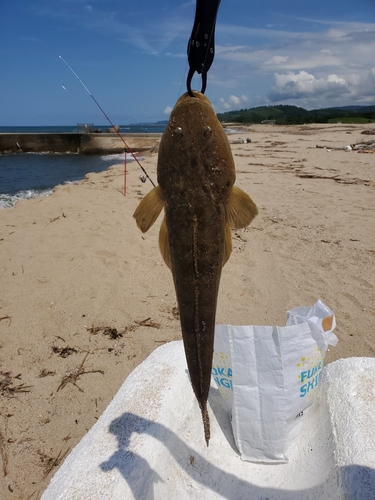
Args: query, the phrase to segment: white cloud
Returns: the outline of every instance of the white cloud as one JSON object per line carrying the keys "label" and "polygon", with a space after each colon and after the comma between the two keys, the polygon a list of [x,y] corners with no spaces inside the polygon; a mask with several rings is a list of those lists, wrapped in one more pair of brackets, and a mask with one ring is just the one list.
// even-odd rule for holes
{"label": "white cloud", "polygon": [[[221,46],[217,48],[215,63],[209,75],[209,82],[222,89],[230,87],[235,95],[242,93],[250,96],[249,101],[250,106],[284,101],[306,107],[330,106],[333,101],[338,105],[374,102],[375,96],[375,75],[373,71],[375,48],[375,23],[326,22],[322,21],[320,30],[295,32],[276,30],[257,30],[225,25],[217,28],[223,28],[233,42],[232,46]],[[222,109],[235,109],[228,98],[219,102]]]}
{"label": "white cloud", "polygon": [[343,77],[336,74],[330,74],[325,77],[317,77],[313,74],[305,71],[299,71],[298,73],[290,72],[284,74],[274,73],[275,84],[268,96],[270,102],[283,102],[290,101],[295,104],[299,101],[301,106],[310,107],[330,106],[343,104],[345,102],[372,102],[375,94],[375,68],[372,68],[369,72],[362,77],[355,74],[348,75]]}
{"label": "white cloud", "polygon": [[271,100],[279,101],[280,99],[303,98],[310,97],[316,95],[323,95],[349,93],[349,90],[345,80],[334,74],[328,75],[328,78],[317,78],[312,74],[305,71],[301,71],[297,73],[290,72],[283,74],[275,73],[275,84],[270,95]]}
{"label": "white cloud", "polygon": [[164,114],[169,115],[170,115],[170,112],[171,114],[173,108],[169,106],[167,106],[164,111]]}
{"label": "white cloud", "polygon": [[235,95],[230,95],[229,98],[225,99],[222,96],[219,100],[219,104],[215,107],[216,112],[220,112],[230,110],[243,108],[243,107],[248,105],[249,100],[247,96],[243,95],[239,97]]}
{"label": "white cloud", "polygon": [[271,59],[268,60],[263,63],[263,66],[272,65],[272,66],[281,64],[287,62],[289,58],[289,56],[274,55],[276,56],[272,56]]}

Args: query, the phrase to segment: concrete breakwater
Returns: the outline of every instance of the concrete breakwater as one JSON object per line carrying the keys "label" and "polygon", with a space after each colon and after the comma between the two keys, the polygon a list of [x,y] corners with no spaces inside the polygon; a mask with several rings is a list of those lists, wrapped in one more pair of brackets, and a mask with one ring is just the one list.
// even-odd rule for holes
{"label": "concrete breakwater", "polygon": [[129,148],[126,148],[124,144],[118,135],[114,133],[5,133],[0,133],[0,153],[22,153],[33,152],[38,153],[42,152],[59,153],[70,152],[86,154],[113,154],[120,153],[130,148],[133,151],[138,151],[156,150],[162,134],[124,134],[123,137]]}

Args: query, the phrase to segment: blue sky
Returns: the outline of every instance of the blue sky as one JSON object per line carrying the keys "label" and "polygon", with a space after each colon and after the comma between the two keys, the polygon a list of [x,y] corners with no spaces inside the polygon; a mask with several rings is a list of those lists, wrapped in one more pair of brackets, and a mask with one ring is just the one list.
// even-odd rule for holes
{"label": "blue sky", "polygon": [[[187,61],[186,48],[194,19],[196,1],[162,0],[0,0],[0,125],[74,125],[78,122],[107,123],[90,97],[58,56],[63,57],[79,76],[114,123],[123,124],[166,119],[177,98],[186,90]],[[208,75],[206,94],[218,112],[269,104],[293,104],[310,109],[336,105],[375,104],[375,0],[261,0],[221,0],[216,27],[216,56]],[[200,80],[195,76],[192,87],[200,89]]]}

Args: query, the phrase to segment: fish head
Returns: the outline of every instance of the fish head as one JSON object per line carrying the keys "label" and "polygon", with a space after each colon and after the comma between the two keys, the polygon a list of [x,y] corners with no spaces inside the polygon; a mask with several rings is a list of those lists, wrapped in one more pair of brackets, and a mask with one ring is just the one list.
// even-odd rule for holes
{"label": "fish head", "polygon": [[218,120],[213,107],[207,97],[198,92],[194,92],[194,98],[187,93],[180,97],[171,113],[170,118],[159,147],[158,168],[158,181],[163,197],[167,203],[172,199],[188,197],[207,197],[216,202],[225,202],[235,181],[235,167],[230,146],[222,125]]}

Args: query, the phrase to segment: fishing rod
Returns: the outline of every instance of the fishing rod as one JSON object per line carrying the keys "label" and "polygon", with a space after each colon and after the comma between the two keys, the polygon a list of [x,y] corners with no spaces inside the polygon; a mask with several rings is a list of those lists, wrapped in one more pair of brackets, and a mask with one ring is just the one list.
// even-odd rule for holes
{"label": "fishing rod", "polygon": [[[146,177],[151,183],[155,187],[154,183],[144,168],[141,164],[138,159],[134,154],[131,148],[127,144],[124,139],[121,135],[108,116],[93,95],[86,86],[76,73],[67,62],[63,59],[60,54],[59,57],[65,64],[78,80],[83,87],[93,100],[117,134],[124,144],[126,149],[128,150],[140,167],[144,173]],[[125,153],[125,163],[126,161],[126,151]],[[124,193],[125,195],[125,188]]]}

